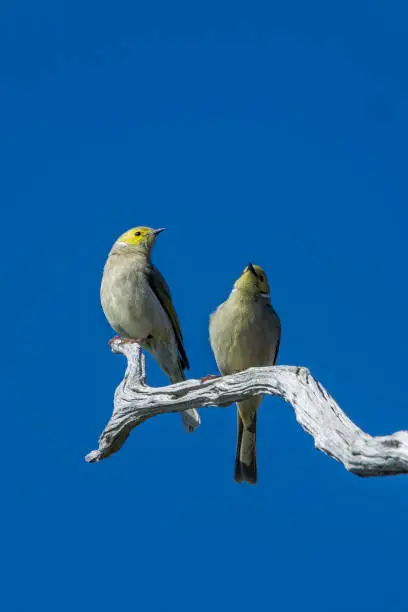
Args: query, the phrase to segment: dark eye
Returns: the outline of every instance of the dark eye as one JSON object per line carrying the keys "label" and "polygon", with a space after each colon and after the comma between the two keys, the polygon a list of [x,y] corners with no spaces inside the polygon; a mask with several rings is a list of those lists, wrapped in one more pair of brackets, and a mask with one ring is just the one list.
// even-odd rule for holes
{"label": "dark eye", "polygon": [[142,234],[140,233],[142,232],[138,231],[136,232],[135,232],[134,236],[139,236]]}
{"label": "dark eye", "polygon": [[259,278],[261,282],[264,282],[264,276],[261,275]]}

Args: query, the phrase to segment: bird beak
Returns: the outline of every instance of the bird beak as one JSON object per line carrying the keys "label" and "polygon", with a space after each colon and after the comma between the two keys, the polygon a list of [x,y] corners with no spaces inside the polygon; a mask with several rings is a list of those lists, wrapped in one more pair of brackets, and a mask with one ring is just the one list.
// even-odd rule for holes
{"label": "bird beak", "polygon": [[166,229],[164,228],[160,228],[158,229],[152,230],[151,234],[155,235],[155,236],[159,234]]}
{"label": "bird beak", "polygon": [[249,262],[248,267],[247,265],[249,271],[256,277],[257,277],[257,274],[252,264],[250,263]]}

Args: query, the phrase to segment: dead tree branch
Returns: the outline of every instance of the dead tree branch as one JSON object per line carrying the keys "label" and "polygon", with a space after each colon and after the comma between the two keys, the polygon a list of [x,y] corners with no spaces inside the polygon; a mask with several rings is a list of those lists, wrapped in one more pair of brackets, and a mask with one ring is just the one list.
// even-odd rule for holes
{"label": "dead tree branch", "polygon": [[190,380],[160,388],[146,386],[145,360],[140,347],[136,344],[123,343],[119,338],[111,344],[113,353],[122,353],[128,361],[125,377],[116,389],[113,413],[99,440],[99,448],[86,456],[87,462],[98,462],[119,450],[128,437],[131,430],[147,419],[156,415],[212,406],[225,406],[254,395],[265,394],[279,396],[293,406],[298,424],[315,439],[315,447],[343,464],[347,470],[360,476],[381,476],[408,473],[408,431],[400,431],[388,436],[373,437],[364,432],[349,419],[319,382],[313,378],[308,369],[303,367],[281,366],[251,368],[243,372],[206,381]]}

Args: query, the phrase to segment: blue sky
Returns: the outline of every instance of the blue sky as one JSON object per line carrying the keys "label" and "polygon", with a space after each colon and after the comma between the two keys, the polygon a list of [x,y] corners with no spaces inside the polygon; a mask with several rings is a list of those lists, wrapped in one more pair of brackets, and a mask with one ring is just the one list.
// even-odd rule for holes
{"label": "blue sky", "polygon": [[[157,241],[153,258],[170,285],[183,330],[193,378],[217,371],[208,342],[208,315],[227,296],[234,281],[249,260],[267,269],[273,301],[284,326],[279,363],[307,365],[358,425],[375,435],[407,428],[406,349],[408,342],[406,271],[407,251],[407,13],[405,3],[354,2],[166,3],[52,1],[31,3],[14,0],[0,3],[0,72],[3,286],[1,374],[3,453],[2,549],[4,562],[2,598],[5,610],[193,610],[310,610],[406,610],[405,573],[407,541],[408,478],[362,480],[314,449],[313,442],[296,424],[292,409],[277,398],[266,398],[260,413],[258,443],[259,484],[255,488],[233,483],[236,417],[234,408],[201,410],[203,425],[192,437],[185,434],[177,415],[158,417],[135,430],[121,452],[98,465],[87,465],[83,458],[93,447],[111,412],[113,391],[123,375],[124,359],[110,354],[106,343],[112,334],[99,305],[100,274],[111,244],[121,232],[137,224],[168,227]],[[151,385],[165,384],[165,377],[149,359],[148,374]]]}

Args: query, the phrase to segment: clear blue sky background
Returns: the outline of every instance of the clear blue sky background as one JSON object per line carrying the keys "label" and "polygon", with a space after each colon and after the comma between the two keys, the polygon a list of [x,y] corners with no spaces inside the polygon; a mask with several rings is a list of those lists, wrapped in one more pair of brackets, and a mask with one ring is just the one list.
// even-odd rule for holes
{"label": "clear blue sky background", "polygon": [[[406,274],[407,248],[407,14],[405,2],[208,2],[24,2],[4,0],[0,8],[0,58],[2,248],[2,329],[1,374],[3,467],[2,540],[4,610],[284,610],[379,610],[406,611],[406,574],[408,477],[362,480],[314,449],[313,442],[296,424],[292,409],[277,398],[266,398],[259,419],[259,486],[237,486],[232,479],[235,445],[235,409],[202,409],[203,426],[192,436],[185,435],[178,416],[155,418],[134,431],[120,453],[96,466],[84,463],[111,413],[113,392],[123,373],[124,359],[111,355],[106,344],[112,334],[98,303],[102,267],[112,242],[123,230],[138,224],[168,227],[155,246],[154,260],[169,282],[182,325],[193,378],[217,371],[208,342],[208,315],[228,294],[234,280],[249,260],[268,269],[273,301],[283,323],[280,364],[307,364],[355,422],[374,435],[408,428],[406,385],[408,332]],[[165,384],[165,377],[149,359],[149,382]]]}

